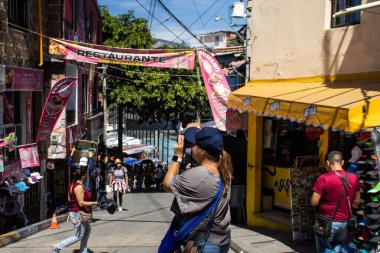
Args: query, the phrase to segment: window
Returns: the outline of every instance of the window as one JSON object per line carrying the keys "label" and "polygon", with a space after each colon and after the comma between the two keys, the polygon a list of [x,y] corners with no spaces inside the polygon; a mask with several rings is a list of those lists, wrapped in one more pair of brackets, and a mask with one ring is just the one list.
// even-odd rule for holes
{"label": "window", "polygon": [[89,78],[88,75],[82,75],[82,115],[85,114],[87,115],[88,111],[89,113],[88,98],[89,91],[88,88],[88,82]]}
{"label": "window", "polygon": [[93,41],[94,27],[94,14],[91,10],[90,12],[89,27],[89,39],[92,44],[93,42],[92,39]]}
{"label": "window", "polygon": [[77,31],[78,17],[78,0],[72,0],[72,30]]}
{"label": "window", "polygon": [[26,17],[27,14],[26,9],[26,0],[9,0],[8,3],[8,19],[10,23],[23,27],[26,27],[27,24],[26,23],[27,18]]}
{"label": "window", "polygon": [[[66,105],[66,116],[67,126],[71,126],[77,124],[78,112],[78,85],[73,85],[71,93]],[[66,76],[72,76],[77,77],[78,75],[78,71],[76,66],[72,64],[66,64]]]}
{"label": "window", "polygon": [[[335,27],[347,26],[356,24],[360,24],[361,12],[360,11],[356,12],[355,12],[336,17],[337,18],[332,18],[332,25],[330,25],[334,28]],[[361,0],[333,0],[332,3],[332,14],[350,7],[361,5]]]}
{"label": "window", "polygon": [[220,36],[215,36],[215,42],[219,42],[220,40]]}

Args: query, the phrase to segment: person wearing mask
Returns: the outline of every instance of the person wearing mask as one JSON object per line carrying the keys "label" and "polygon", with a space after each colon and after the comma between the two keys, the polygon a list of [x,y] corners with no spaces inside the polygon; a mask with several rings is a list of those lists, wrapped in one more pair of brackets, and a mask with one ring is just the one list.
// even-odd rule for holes
{"label": "person wearing mask", "polygon": [[316,235],[316,245],[318,253],[331,252],[346,252],[347,248],[345,244],[348,236],[348,220],[350,216],[350,211],[346,195],[341,196],[345,186],[350,201],[350,205],[354,208],[358,208],[360,201],[360,185],[357,176],[343,170],[343,166],[344,162],[342,153],[338,151],[332,151],[328,154],[326,163],[327,167],[327,172],[319,177],[318,178],[313,188],[313,194],[311,200],[311,205],[318,207],[317,213],[325,217],[332,219],[331,232],[330,236],[326,239]]}
{"label": "person wearing mask", "polygon": [[89,215],[92,207],[98,205],[98,203],[91,201],[91,193],[84,188],[83,185],[87,179],[86,170],[85,166],[81,166],[74,171],[72,175],[73,180],[68,189],[68,198],[70,207],[69,218],[73,224],[75,229],[75,234],[57,244],[52,244],[52,253],[57,253],[75,243],[80,241],[79,253],[88,253],[90,252],[87,247],[87,243],[90,235],[91,230],[90,221],[80,221],[79,212],[81,211]]}
{"label": "person wearing mask", "polygon": [[[188,238],[193,241],[198,248],[202,248],[201,252],[206,253],[212,252],[221,253],[225,253],[229,251],[231,239],[230,216],[230,210],[229,206],[231,183],[233,169],[231,159],[228,153],[223,150],[223,138],[217,129],[209,127],[188,131],[185,131],[186,141],[190,142],[191,150],[191,154],[197,165],[196,167],[190,167],[179,175],[180,164],[185,152],[184,139],[184,135],[179,135],[178,139],[178,143],[174,145],[174,158],[164,179],[163,184],[165,190],[174,194],[174,199],[170,210],[176,215],[171,226],[176,226],[178,230],[189,220],[209,206],[217,199],[218,190],[222,185],[222,191],[214,209],[212,210],[213,215],[207,215],[194,230],[190,232]],[[164,240],[160,247],[165,244]]]}
{"label": "person wearing mask", "polygon": [[116,203],[117,203],[117,197],[119,197],[119,211],[122,211],[122,200],[123,194],[127,191],[128,187],[128,173],[127,169],[123,166],[120,159],[116,159],[115,161],[115,165],[113,169],[110,174],[110,188],[112,189],[113,193],[113,198]]}

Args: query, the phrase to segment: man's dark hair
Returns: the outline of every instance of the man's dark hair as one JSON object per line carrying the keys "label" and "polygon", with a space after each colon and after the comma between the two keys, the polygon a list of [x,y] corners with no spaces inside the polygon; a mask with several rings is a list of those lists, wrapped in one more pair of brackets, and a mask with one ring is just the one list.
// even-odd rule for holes
{"label": "man's dark hair", "polygon": [[341,152],[337,151],[332,151],[328,154],[327,159],[330,163],[331,164],[337,163],[342,164],[343,158],[343,156]]}

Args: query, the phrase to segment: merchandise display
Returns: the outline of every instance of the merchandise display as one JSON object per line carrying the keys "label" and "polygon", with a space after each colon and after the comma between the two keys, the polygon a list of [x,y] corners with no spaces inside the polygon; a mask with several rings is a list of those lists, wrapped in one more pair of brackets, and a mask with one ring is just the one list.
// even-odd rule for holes
{"label": "merchandise display", "polygon": [[301,242],[309,240],[314,240],[314,235],[313,226],[315,218],[315,208],[310,205],[314,184],[318,177],[325,172],[325,168],[318,168],[319,160],[319,156],[297,156],[293,168],[290,168],[291,190],[291,216],[293,237],[293,241],[297,242]]}
{"label": "merchandise display", "polygon": [[[372,132],[372,139],[371,136],[371,132],[361,132],[358,137],[357,145],[352,150],[352,158],[350,159],[351,163],[347,170],[357,175],[361,188],[361,197],[359,209],[355,210],[355,214],[357,217],[359,230],[352,231],[352,239],[349,245],[352,250],[358,250],[361,252],[379,252],[380,244],[380,238],[379,234],[380,224],[380,191],[379,172],[378,161],[376,151],[379,149],[377,141],[379,133]],[[359,158],[356,157],[360,154]]]}

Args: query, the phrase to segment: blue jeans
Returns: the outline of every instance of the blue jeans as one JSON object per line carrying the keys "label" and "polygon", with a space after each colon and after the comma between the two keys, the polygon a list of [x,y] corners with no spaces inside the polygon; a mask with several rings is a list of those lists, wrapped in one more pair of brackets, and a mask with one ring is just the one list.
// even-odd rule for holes
{"label": "blue jeans", "polygon": [[316,242],[317,252],[320,253],[346,253],[350,252],[348,247],[346,244],[346,242],[348,234],[348,223],[346,222],[332,222],[331,234],[329,238],[327,239],[322,238],[318,236],[316,236]]}
{"label": "blue jeans", "polygon": [[87,251],[87,244],[91,230],[90,222],[80,222],[79,218],[77,213],[73,212],[70,212],[69,214],[71,221],[76,229],[75,235],[74,235],[55,245],[55,248],[61,250],[79,241],[80,241],[80,247],[79,252],[82,253],[86,253]]}
{"label": "blue jeans", "polygon": [[201,246],[204,242],[203,238],[199,240],[195,240],[197,245],[198,245],[198,252],[203,253],[228,253],[228,252],[230,248],[230,243],[223,245],[221,245],[221,246],[208,241],[206,241],[202,252],[200,252]]}

